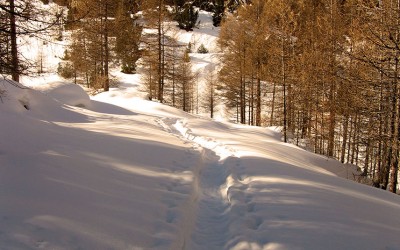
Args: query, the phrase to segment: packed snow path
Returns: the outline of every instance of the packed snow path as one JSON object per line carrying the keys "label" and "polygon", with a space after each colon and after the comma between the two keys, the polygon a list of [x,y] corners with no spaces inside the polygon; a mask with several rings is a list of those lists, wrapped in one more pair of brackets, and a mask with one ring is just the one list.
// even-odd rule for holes
{"label": "packed snow path", "polygon": [[[174,249],[204,249],[204,242],[208,242],[207,249],[223,249],[230,238],[229,231],[229,225],[233,218],[231,215],[231,204],[228,195],[228,191],[232,182],[232,174],[229,170],[232,164],[239,165],[239,159],[234,156],[234,150],[212,139],[194,135],[190,130],[185,127],[185,122],[180,119],[166,119],[158,121],[162,127],[186,141],[193,143],[194,147],[200,151],[201,156],[201,160],[194,172],[194,186],[191,200],[193,203],[191,206],[192,211],[188,212],[183,219],[184,228],[182,228],[183,235],[176,242]],[[226,180],[230,180],[228,184]]]}

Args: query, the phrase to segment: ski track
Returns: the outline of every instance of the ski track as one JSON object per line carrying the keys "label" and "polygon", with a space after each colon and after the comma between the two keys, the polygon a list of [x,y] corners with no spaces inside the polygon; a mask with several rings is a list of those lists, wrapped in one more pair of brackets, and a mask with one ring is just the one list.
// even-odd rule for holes
{"label": "ski track", "polygon": [[[194,167],[194,173],[193,190],[188,200],[180,224],[181,232],[176,242],[172,245],[172,249],[204,249],[204,244],[206,241],[208,245],[207,249],[228,249],[232,234],[232,230],[231,225],[234,217],[239,216],[245,216],[245,213],[252,213],[252,208],[251,199],[245,197],[243,191],[248,187],[242,183],[235,173],[241,166],[241,161],[234,149],[217,141],[212,138],[196,135],[191,131],[184,119],[163,118],[155,120],[165,132],[171,133],[187,143],[193,143],[193,149],[198,151],[200,155],[200,160]],[[255,230],[261,223],[258,219],[253,217],[254,223],[247,223],[248,228]]]}

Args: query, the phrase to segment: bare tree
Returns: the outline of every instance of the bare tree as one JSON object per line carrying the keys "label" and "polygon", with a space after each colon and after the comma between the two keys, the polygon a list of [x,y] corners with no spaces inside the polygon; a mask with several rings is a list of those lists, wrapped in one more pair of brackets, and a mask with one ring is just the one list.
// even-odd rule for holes
{"label": "bare tree", "polygon": [[26,0],[17,1],[13,0],[7,0],[0,3],[0,18],[1,22],[0,29],[0,38],[5,46],[1,48],[0,59],[1,66],[0,71],[1,74],[11,75],[13,80],[18,81],[21,74],[26,72],[28,61],[22,60],[19,51],[18,37],[25,35],[36,36],[51,29],[59,24],[63,14],[62,11],[58,12],[54,12],[46,10],[40,8],[30,1]]}

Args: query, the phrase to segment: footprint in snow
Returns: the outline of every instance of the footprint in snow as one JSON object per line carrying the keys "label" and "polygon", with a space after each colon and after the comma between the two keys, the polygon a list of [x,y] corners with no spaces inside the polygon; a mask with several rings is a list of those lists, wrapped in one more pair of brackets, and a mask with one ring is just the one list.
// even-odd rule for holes
{"label": "footprint in snow", "polygon": [[245,224],[247,228],[254,230],[258,230],[262,223],[263,223],[263,219],[261,217],[257,216],[250,216],[245,219]]}

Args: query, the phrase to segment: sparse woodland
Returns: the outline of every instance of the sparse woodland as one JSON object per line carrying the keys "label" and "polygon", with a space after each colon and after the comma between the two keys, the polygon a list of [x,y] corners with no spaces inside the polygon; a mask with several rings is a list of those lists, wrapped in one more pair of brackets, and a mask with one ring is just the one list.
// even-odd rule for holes
{"label": "sparse woodland", "polygon": [[236,107],[238,122],[260,126],[282,126],[284,140],[307,146],[315,152],[339,159],[344,163],[356,164],[363,169],[361,176],[371,178],[373,185],[395,192],[397,183],[399,147],[399,84],[400,0],[378,1],[306,1],[254,0],[252,4],[238,9],[235,13],[227,15],[222,24],[220,39],[223,67],[219,75],[226,101],[229,106]]}
{"label": "sparse woodland", "polygon": [[[266,0],[238,1],[128,0],[74,0],[60,2],[68,7],[69,11],[65,26],[71,33],[71,46],[66,50],[65,61],[59,68],[60,72],[89,87],[108,91],[110,84],[109,70],[111,65],[119,65],[123,73],[136,73],[140,68],[149,98],[190,112],[196,111],[195,74],[191,71],[190,53],[194,52],[188,44],[179,44],[171,34],[171,22],[189,32],[195,28],[199,8],[213,12],[214,26],[220,26],[221,69],[217,72],[210,72],[207,78],[208,85],[201,105],[212,117],[217,102],[221,102],[232,111],[238,123],[260,126],[282,126],[283,139],[345,163],[354,164],[362,168],[362,174],[356,178],[369,180],[371,185],[396,192],[399,168],[400,112],[400,0]],[[27,68],[18,52],[17,36],[35,34],[60,23],[61,12],[49,20],[41,20],[42,13],[27,1],[7,0],[0,3],[0,73],[18,81],[18,76]],[[32,22],[43,22],[40,30],[31,25]]]}

